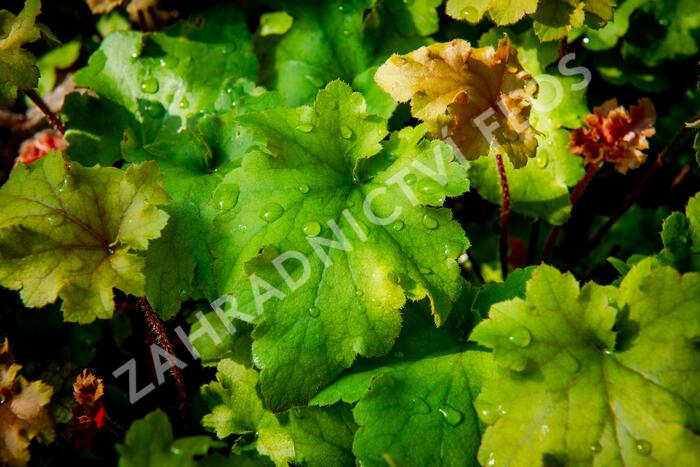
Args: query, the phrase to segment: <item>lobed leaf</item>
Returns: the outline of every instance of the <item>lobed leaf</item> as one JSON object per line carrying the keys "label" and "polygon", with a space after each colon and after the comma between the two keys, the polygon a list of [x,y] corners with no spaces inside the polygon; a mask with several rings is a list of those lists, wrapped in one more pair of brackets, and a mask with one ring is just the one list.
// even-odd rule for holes
{"label": "lobed leaf", "polygon": [[147,249],[149,242],[159,236],[168,219],[167,214],[155,207],[168,201],[157,166],[151,162],[135,165],[124,171],[114,168],[86,168],[77,163],[66,165],[60,153],[53,152],[30,166],[18,165],[0,191],[0,284],[13,290],[19,290],[25,305],[29,307],[41,307],[61,297],[64,320],[86,323],[98,318],[110,318],[114,309],[113,287],[134,295],[144,295],[143,257],[135,252]]}

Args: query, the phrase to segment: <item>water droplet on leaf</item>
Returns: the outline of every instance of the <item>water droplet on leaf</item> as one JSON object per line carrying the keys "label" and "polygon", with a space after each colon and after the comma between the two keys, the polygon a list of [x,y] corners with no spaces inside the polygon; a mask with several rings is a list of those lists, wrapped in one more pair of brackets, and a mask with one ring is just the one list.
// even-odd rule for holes
{"label": "water droplet on leaf", "polygon": [[414,413],[422,414],[426,414],[430,413],[430,406],[421,398],[417,396],[414,396],[409,399],[409,405],[411,409]]}
{"label": "water droplet on leaf", "polygon": [[432,194],[436,193],[440,191],[441,187],[437,182],[430,178],[423,178],[418,184],[418,189],[421,193],[428,194]]}
{"label": "water droplet on leaf", "polygon": [[478,11],[474,8],[470,6],[466,6],[468,7],[463,8],[460,13],[461,17],[470,22],[475,22],[479,20],[479,16]]}
{"label": "water droplet on leaf", "polygon": [[223,185],[217,190],[216,197],[216,205],[219,209],[223,211],[227,211],[233,208],[237,204],[240,191],[237,185],[227,184],[228,185]]}
{"label": "water droplet on leaf", "polygon": [[311,124],[301,124],[296,127],[296,129],[299,131],[303,133],[310,133],[314,128],[315,127]]}
{"label": "water droplet on leaf", "polygon": [[181,109],[185,109],[189,108],[190,104],[186,96],[183,96],[178,105],[179,108]]}
{"label": "water droplet on leaf", "polygon": [[141,89],[143,93],[152,94],[157,92],[159,88],[159,83],[157,79],[153,77],[149,77],[144,80],[141,84]]}
{"label": "water droplet on leaf", "polygon": [[313,306],[309,308],[308,311],[309,316],[314,317],[314,318],[319,316],[320,315],[320,311],[317,307]]}
{"label": "water droplet on leaf", "polygon": [[321,227],[319,223],[315,221],[312,221],[305,223],[302,229],[305,235],[313,237],[319,235],[321,231]]}
{"label": "water droplet on leaf", "polygon": [[484,423],[489,424],[494,424],[501,415],[495,405],[485,400],[479,395],[474,402],[474,406],[480,418]]}
{"label": "water droplet on leaf", "polygon": [[637,452],[641,455],[646,456],[650,454],[652,450],[652,446],[651,443],[645,440],[638,440],[636,443],[635,447]]}
{"label": "water droplet on leaf", "polygon": [[598,443],[593,443],[590,448],[592,453],[597,453],[601,452],[602,448],[602,446]]}
{"label": "water droplet on leaf", "polygon": [[536,160],[536,166],[541,169],[545,168],[548,164],[548,159],[549,159],[547,150],[544,149],[540,149],[537,154]]}
{"label": "water droplet on leaf", "polygon": [[429,229],[430,230],[434,230],[438,228],[439,224],[438,220],[436,219],[432,216],[426,213],[423,217],[422,222],[425,228]]}
{"label": "water droplet on leaf", "polygon": [[405,176],[405,182],[410,185],[414,184],[417,180],[417,178],[415,174],[411,173]]}
{"label": "water droplet on leaf", "polygon": [[404,227],[404,223],[401,221],[395,221],[393,225],[393,229],[396,231],[401,231]]}
{"label": "water droplet on leaf", "polygon": [[353,135],[353,131],[350,127],[346,126],[341,126],[340,130],[341,132],[341,136],[345,139],[350,139]]}
{"label": "water droplet on leaf", "polygon": [[526,328],[522,327],[517,327],[512,333],[509,337],[509,340],[515,345],[519,347],[526,347],[530,345],[531,341],[531,334]]}
{"label": "water droplet on leaf", "polygon": [[301,193],[305,194],[309,193],[310,189],[309,185],[305,184],[300,184],[302,185],[299,185],[298,189]]}
{"label": "water droplet on leaf", "polygon": [[259,217],[263,220],[268,223],[274,222],[276,220],[281,217],[284,212],[284,208],[277,203],[273,202],[267,204],[263,207],[259,213]]}
{"label": "water droplet on leaf", "polygon": [[446,405],[438,409],[447,423],[452,426],[456,426],[460,423],[463,418],[462,413],[448,405]]}

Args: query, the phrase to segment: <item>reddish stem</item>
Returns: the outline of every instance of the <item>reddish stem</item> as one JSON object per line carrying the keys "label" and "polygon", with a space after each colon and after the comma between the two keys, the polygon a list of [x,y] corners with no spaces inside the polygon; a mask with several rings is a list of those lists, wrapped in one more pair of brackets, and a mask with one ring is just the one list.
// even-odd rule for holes
{"label": "reddish stem", "polygon": [[499,251],[502,274],[504,281],[507,277],[508,273],[508,263],[507,259],[508,249],[508,226],[510,207],[510,199],[509,188],[504,163],[501,154],[496,154],[496,159],[502,193],[502,198],[499,217],[500,225]]}
{"label": "reddish stem", "polygon": [[[139,302],[144,313],[150,330],[153,334],[158,345],[170,356],[175,356],[174,348],[167,335],[162,322],[152,308],[146,297],[140,297]],[[175,361],[169,358],[171,366],[170,370],[176,385],[181,404],[181,408],[184,412],[188,406],[186,387],[184,383],[184,378],[180,367],[175,365]]]}
{"label": "reddish stem", "polygon": [[637,200],[641,194],[651,182],[658,171],[689,130],[691,124],[700,120],[700,115],[696,115],[689,123],[684,125],[674,136],[667,146],[660,153],[652,165],[647,168],[645,172],[632,191],[625,199],[622,204],[593,235],[577,253],[568,264],[567,269],[571,269],[585,253],[592,250],[602,238],[619,219]]}
{"label": "reddish stem", "polygon": [[65,128],[62,122],[58,116],[51,111],[51,110],[41,97],[33,89],[24,90],[25,95],[33,102],[46,117],[50,124],[58,131],[62,134],[65,134]]}
{"label": "reddish stem", "polygon": [[[581,197],[587,187],[594,176],[603,164],[595,162],[588,165],[585,175],[576,185],[570,196],[570,200],[572,212],[576,204]],[[542,262],[546,261],[551,254],[556,244],[559,235],[562,229],[562,225],[558,225],[553,227],[546,241],[541,258]]]}

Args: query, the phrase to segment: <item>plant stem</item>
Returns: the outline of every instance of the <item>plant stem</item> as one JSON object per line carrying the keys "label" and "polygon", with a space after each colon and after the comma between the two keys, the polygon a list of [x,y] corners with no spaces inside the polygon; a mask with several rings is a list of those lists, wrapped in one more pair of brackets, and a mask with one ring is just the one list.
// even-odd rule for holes
{"label": "plant stem", "polygon": [[652,165],[648,167],[643,175],[637,183],[634,189],[624,200],[622,204],[594,234],[576,254],[568,264],[567,269],[571,269],[585,253],[590,251],[601,239],[619,219],[637,200],[641,194],[651,182],[658,171],[678,145],[690,128],[690,125],[700,120],[700,115],[696,115],[689,124],[684,124],[674,136],[665,148],[660,153]]}
{"label": "plant stem", "polygon": [[63,135],[65,132],[65,128],[59,117],[51,111],[51,110],[41,97],[33,89],[24,90],[25,95],[33,102],[46,117],[50,124],[58,131]]}
{"label": "plant stem", "polygon": [[506,280],[508,273],[508,263],[507,259],[508,249],[508,226],[510,207],[510,198],[508,182],[503,159],[501,154],[496,154],[496,162],[501,186],[502,196],[499,219],[500,223],[499,254],[503,279]]}
{"label": "plant stem", "polygon": [[[594,176],[598,171],[602,165],[602,163],[596,162],[588,165],[585,175],[577,184],[571,194],[570,199],[572,213],[575,206]],[[559,235],[562,229],[562,225],[558,225],[553,227],[546,241],[541,258],[542,262],[546,261],[551,254],[556,244]]]}
{"label": "plant stem", "polygon": [[[139,297],[139,303],[144,313],[150,330],[153,334],[158,345],[170,356],[174,356],[174,348],[167,335],[162,322],[152,308],[146,297]],[[181,369],[177,366],[173,360],[169,358],[171,366],[170,370],[176,385],[181,404],[181,408],[185,414],[188,405],[186,388],[184,382],[184,378]]]}

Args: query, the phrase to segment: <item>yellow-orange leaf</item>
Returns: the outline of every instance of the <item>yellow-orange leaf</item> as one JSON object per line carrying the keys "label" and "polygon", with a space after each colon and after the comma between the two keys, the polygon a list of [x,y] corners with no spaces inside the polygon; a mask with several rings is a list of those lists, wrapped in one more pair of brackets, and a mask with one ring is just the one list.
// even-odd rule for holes
{"label": "yellow-orange leaf", "polygon": [[21,366],[13,362],[9,352],[9,345],[7,339],[0,347],[0,465],[22,466],[27,464],[30,458],[29,447],[31,441],[36,438],[45,442],[51,442],[55,435],[53,424],[45,408],[49,402],[53,392],[52,387],[40,381],[34,381],[30,382],[20,375]]}
{"label": "yellow-orange leaf", "polygon": [[535,131],[526,123],[530,112],[530,77],[522,68],[508,38],[504,37],[496,49],[492,47],[474,48],[466,41],[458,39],[421,48],[403,56],[393,55],[377,70],[375,81],[398,102],[411,102],[412,115],[430,124],[435,136],[450,137],[467,160],[490,154],[492,150],[509,156],[515,167],[525,166],[528,157],[534,156],[537,145]]}

